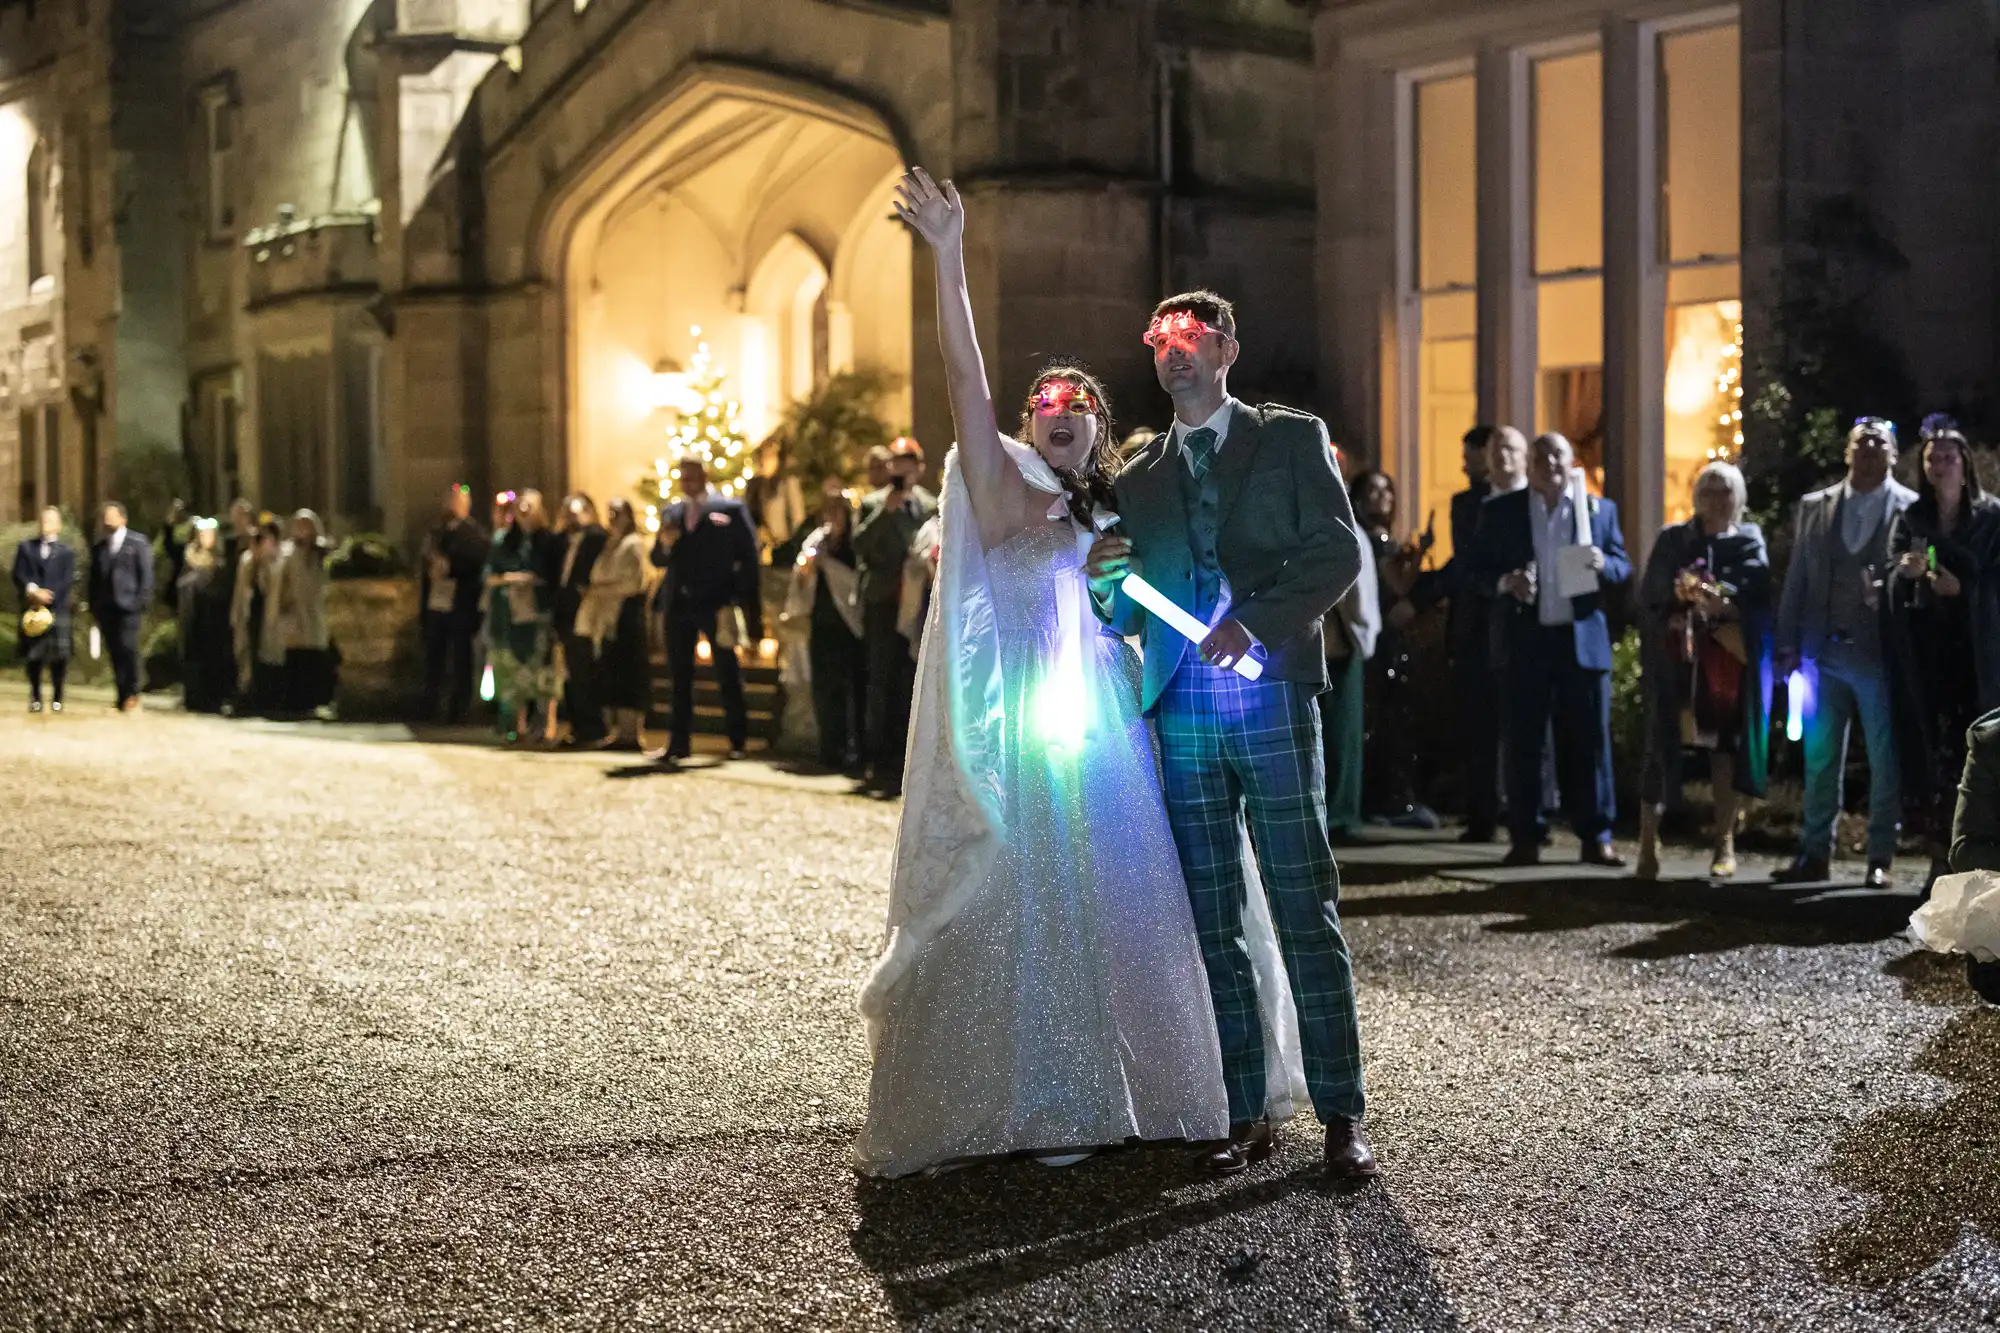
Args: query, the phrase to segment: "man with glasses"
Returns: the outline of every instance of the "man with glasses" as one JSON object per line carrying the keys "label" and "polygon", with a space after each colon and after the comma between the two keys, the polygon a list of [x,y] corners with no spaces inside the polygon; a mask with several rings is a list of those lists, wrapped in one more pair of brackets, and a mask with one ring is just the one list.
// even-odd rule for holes
{"label": "man with glasses", "polygon": [[1801,669],[1808,685],[1804,737],[1807,775],[1799,855],[1772,876],[1777,883],[1810,883],[1828,879],[1847,744],[1852,724],[1858,719],[1864,732],[1870,772],[1867,886],[1886,889],[1899,831],[1900,782],[1885,645],[1885,603],[1880,590],[1887,564],[1890,523],[1918,498],[1889,475],[1898,454],[1894,423],[1878,418],[1862,417],[1850,432],[1846,451],[1847,475],[1841,483],[1805,496],[1797,508],[1792,552],[1780,603],[1774,662],[1780,680]]}

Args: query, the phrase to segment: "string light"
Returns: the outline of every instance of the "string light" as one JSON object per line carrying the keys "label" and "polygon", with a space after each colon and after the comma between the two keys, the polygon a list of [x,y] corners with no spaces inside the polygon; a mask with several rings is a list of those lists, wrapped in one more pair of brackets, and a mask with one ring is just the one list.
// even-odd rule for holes
{"label": "string light", "polygon": [[666,454],[655,460],[653,472],[641,480],[649,530],[657,531],[660,512],[673,492],[672,469],[682,457],[693,457],[705,463],[709,488],[726,497],[739,498],[754,473],[754,456],[741,430],[741,404],[726,392],[728,373],[715,364],[711,345],[702,337],[699,324],[689,329],[697,344],[687,370],[688,389],[696,404],[691,410],[674,413],[666,430]]}
{"label": "string light", "polygon": [[1733,324],[1733,341],[1725,347],[1714,385],[1715,393],[1724,407],[1717,417],[1716,442],[1707,452],[1708,461],[1734,461],[1744,445],[1742,400],[1744,396],[1743,375],[1744,325],[1739,321]]}

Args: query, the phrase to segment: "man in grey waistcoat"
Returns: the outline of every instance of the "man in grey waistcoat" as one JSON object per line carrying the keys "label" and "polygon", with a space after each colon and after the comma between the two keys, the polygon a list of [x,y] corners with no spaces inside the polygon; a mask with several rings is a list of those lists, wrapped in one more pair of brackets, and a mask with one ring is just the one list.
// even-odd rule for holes
{"label": "man in grey waistcoat", "polygon": [[1796,510],[1794,542],[1781,598],[1775,640],[1775,669],[1780,680],[1803,666],[1813,699],[1804,722],[1806,783],[1799,855],[1772,876],[1779,883],[1817,882],[1829,877],[1848,736],[1856,719],[1863,728],[1870,772],[1867,885],[1887,888],[1899,830],[1900,782],[1881,583],[1888,564],[1888,534],[1892,521],[1915,501],[1917,494],[1889,475],[1898,454],[1894,424],[1867,416],[1854,425],[1847,443],[1847,477],[1839,484],[1804,496]]}
{"label": "man in grey waistcoat", "polygon": [[[1376,1162],[1361,1123],[1364,1105],[1353,977],[1337,914],[1339,882],[1328,831],[1319,695],[1328,686],[1322,620],[1359,576],[1363,550],[1324,422],[1275,405],[1252,408],[1228,395],[1226,377],[1239,351],[1233,309],[1226,299],[1206,291],[1170,298],[1158,307],[1148,334],[1158,379],[1174,401],[1175,423],[1132,458],[1115,482],[1121,525],[1093,546],[1088,571],[1097,612],[1118,634],[1144,633],[1143,708],[1155,721],[1161,745],[1164,795],[1189,892],[1217,1016],[1231,1123],[1230,1136],[1207,1152],[1211,1171],[1231,1175],[1270,1153],[1264,1036],[1242,922],[1248,888],[1244,862],[1246,815],[1296,1004],[1307,1085],[1326,1132],[1326,1171],[1346,1180],[1375,1175]],[[1210,630],[1198,647],[1133,602],[1120,584],[1133,568]],[[1232,669],[1248,655],[1263,664],[1254,683]]]}

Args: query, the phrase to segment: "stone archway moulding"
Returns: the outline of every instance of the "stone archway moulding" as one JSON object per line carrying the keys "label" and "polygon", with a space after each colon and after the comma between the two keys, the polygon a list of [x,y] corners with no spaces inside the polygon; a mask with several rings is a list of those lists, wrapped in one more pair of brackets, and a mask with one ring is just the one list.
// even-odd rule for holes
{"label": "stone archway moulding", "polygon": [[691,61],[665,82],[641,118],[612,127],[559,184],[552,187],[531,228],[537,278],[558,287],[566,278],[567,261],[578,227],[607,200],[620,181],[644,179],[648,160],[676,126],[717,100],[755,103],[835,124],[890,145],[904,163],[914,160],[914,145],[893,114],[848,91],[830,87],[816,75],[730,61]]}

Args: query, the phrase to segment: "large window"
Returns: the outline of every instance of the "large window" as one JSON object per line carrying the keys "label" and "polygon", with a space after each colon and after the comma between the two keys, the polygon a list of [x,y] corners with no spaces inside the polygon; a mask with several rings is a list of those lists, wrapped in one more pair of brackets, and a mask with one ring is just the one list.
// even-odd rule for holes
{"label": "large window", "polygon": [[1661,258],[1667,269],[1664,520],[1675,523],[1690,517],[1693,478],[1710,459],[1734,457],[1742,445],[1742,305],[1740,299],[1740,122],[1739,29],[1729,25],[1663,35],[1659,40]]}
{"label": "large window", "polygon": [[1418,347],[1418,412],[1419,484],[1412,489],[1405,477],[1402,497],[1405,520],[1420,531],[1434,513],[1444,518],[1436,527],[1439,560],[1450,556],[1449,509],[1451,495],[1463,487],[1461,440],[1476,421],[1477,252],[1476,105],[1473,75],[1422,82],[1415,87],[1414,140],[1415,289],[1418,294],[1421,326]]}
{"label": "large window", "polygon": [[230,83],[225,80],[209,84],[201,90],[201,110],[205,164],[204,218],[208,239],[216,244],[234,239],[237,224],[236,207],[237,108]]}
{"label": "large window", "polygon": [[48,248],[51,209],[49,155],[45,143],[38,141],[29,154],[24,185],[26,210],[25,229],[28,286],[31,294],[38,295],[49,289],[50,263]]}
{"label": "large window", "polygon": [[1537,318],[1536,429],[1561,432],[1569,438],[1594,487],[1601,488],[1603,475],[1603,199],[1602,58],[1596,49],[1537,60],[1533,66],[1533,247]]}

